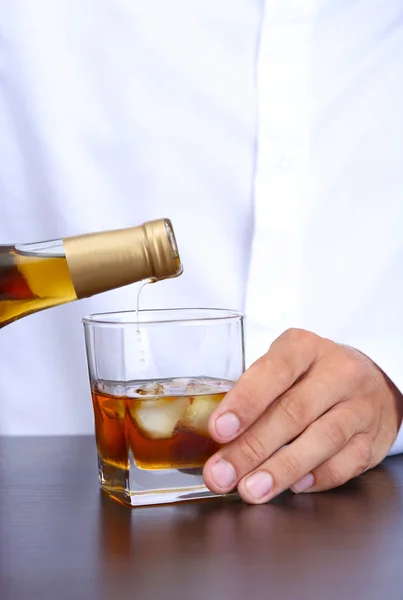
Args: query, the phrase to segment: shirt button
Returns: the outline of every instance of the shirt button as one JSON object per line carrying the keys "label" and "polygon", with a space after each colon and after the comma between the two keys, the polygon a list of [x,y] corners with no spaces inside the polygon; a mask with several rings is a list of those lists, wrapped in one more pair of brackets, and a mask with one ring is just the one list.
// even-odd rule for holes
{"label": "shirt button", "polygon": [[295,165],[295,160],[292,156],[283,154],[281,154],[277,159],[276,164],[277,168],[282,171],[287,171],[292,169]]}

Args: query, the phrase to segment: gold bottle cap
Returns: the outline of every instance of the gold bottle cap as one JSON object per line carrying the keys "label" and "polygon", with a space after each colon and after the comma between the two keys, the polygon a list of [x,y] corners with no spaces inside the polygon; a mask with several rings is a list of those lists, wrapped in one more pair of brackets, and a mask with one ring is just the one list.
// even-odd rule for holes
{"label": "gold bottle cap", "polygon": [[83,298],[147,279],[159,280],[179,276],[183,271],[171,222],[167,219],[159,219],[136,227],[125,229],[82,235],[63,239],[67,261],[77,298]]}
{"label": "gold bottle cap", "polygon": [[180,275],[183,271],[180,259],[175,236],[171,221],[168,219],[160,219],[154,221],[146,222],[143,226],[145,233],[146,243],[149,253],[149,258],[153,265],[154,274],[155,279],[159,280]]}

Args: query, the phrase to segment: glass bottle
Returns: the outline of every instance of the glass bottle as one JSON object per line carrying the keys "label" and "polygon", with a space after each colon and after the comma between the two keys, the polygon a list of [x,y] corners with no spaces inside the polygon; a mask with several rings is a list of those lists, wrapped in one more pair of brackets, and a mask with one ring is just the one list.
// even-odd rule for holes
{"label": "glass bottle", "polygon": [[83,235],[37,243],[6,245],[0,245],[0,328],[12,322],[35,312],[147,279],[156,281],[177,276],[182,273],[182,267],[171,222],[167,219],[160,219],[132,228]]}

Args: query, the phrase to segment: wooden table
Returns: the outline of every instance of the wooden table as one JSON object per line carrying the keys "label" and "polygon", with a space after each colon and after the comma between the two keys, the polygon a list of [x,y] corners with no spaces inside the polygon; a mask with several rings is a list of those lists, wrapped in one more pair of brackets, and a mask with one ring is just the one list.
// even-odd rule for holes
{"label": "wooden table", "polygon": [[247,506],[238,501],[213,500],[187,504],[131,509],[117,503],[98,491],[94,439],[85,437],[59,438],[0,438],[0,600],[128,599],[145,600],[227,600],[282,599],[342,600],[403,600],[403,456],[389,459],[380,467],[341,489],[324,494],[295,496],[287,493],[269,505]]}

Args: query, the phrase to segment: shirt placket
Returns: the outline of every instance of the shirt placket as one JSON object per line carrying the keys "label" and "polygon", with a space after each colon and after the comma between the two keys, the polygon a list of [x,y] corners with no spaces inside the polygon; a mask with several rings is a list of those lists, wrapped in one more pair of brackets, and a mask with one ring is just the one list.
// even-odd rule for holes
{"label": "shirt placket", "polygon": [[257,70],[257,93],[258,115],[257,150],[254,186],[254,210],[255,222],[245,306],[247,321],[247,363],[261,354],[281,331],[290,326],[298,326],[302,323],[301,300],[303,277],[303,226],[309,215],[311,183],[309,170],[312,103],[311,86],[312,32],[316,0],[278,1],[266,2],[261,31]]}

